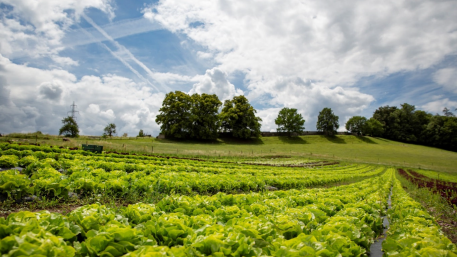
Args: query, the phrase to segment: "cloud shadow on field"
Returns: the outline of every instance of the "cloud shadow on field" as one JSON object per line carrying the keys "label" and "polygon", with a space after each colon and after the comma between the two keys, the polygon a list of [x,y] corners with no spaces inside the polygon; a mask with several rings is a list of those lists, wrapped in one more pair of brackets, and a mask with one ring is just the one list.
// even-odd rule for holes
{"label": "cloud shadow on field", "polygon": [[301,137],[295,137],[279,136],[278,138],[282,143],[291,144],[307,144],[306,140],[305,140]]}
{"label": "cloud shadow on field", "polygon": [[338,144],[347,144],[347,142],[343,139],[337,136],[332,136],[320,135],[321,140],[322,139],[325,139],[329,141],[330,142]]}

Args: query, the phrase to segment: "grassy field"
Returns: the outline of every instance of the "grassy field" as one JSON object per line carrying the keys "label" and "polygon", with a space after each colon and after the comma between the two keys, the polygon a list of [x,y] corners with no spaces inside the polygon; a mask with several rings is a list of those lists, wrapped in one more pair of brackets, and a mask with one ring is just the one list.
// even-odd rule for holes
{"label": "grassy field", "polygon": [[265,137],[258,139],[246,141],[230,139],[218,139],[217,141],[204,143],[192,141],[178,141],[162,139],[147,138],[137,139],[133,138],[93,139],[83,136],[77,139],[73,139],[69,142],[63,142],[61,138],[53,136],[41,136],[37,138],[12,138],[16,141],[26,141],[44,144],[68,146],[80,146],[85,143],[103,145],[105,150],[113,150],[127,152],[138,152],[185,155],[190,156],[204,156],[230,159],[235,160],[240,157],[254,159],[267,156],[290,156],[294,158],[319,159],[354,162],[378,164],[434,170],[457,174],[457,153],[431,147],[401,143],[380,138],[364,137],[345,135],[330,137],[314,135],[293,138],[283,137]]}

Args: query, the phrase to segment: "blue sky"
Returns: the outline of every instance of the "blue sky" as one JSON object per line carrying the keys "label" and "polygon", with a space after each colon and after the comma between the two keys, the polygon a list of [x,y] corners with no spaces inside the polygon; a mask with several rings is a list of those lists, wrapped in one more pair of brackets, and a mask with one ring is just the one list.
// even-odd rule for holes
{"label": "blue sky", "polygon": [[378,107],[386,105],[397,106],[406,102],[433,114],[440,113],[444,107],[457,109],[457,20],[455,16],[457,1],[397,1],[392,3],[370,0],[366,1],[294,0],[244,1],[210,0],[206,1],[176,0],[153,1],[67,0],[58,1],[0,0],[0,133],[41,131],[47,133],[56,134],[73,101],[78,105],[78,122],[83,135],[101,135],[107,123],[116,123],[119,136],[126,132],[133,137],[141,129],[156,136],[160,132],[155,120],[166,92],[178,90],[190,93],[204,93],[217,94],[222,101],[241,94],[248,98],[262,119],[262,131],[276,130],[274,120],[282,107],[297,108],[306,120],[306,130],[314,130],[319,110],[330,106],[340,118],[341,131],[348,119],[355,115],[370,117]]}

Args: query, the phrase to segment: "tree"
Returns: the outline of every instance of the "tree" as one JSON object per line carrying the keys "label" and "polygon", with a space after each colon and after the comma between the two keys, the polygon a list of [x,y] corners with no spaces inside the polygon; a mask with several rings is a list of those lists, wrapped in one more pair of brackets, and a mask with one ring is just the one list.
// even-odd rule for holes
{"label": "tree", "polygon": [[216,139],[218,136],[218,130],[220,126],[218,111],[222,104],[217,95],[202,94],[202,95],[197,94],[193,94],[192,97],[191,120],[190,137],[197,139]]}
{"label": "tree", "polygon": [[365,135],[370,135],[376,137],[382,136],[383,132],[384,134],[384,129],[382,123],[376,119],[374,118],[369,118],[371,119],[367,120],[363,129],[362,132]]}
{"label": "tree", "polygon": [[168,137],[179,138],[187,138],[190,134],[191,122],[191,118],[192,98],[187,94],[180,91],[174,91],[176,92],[171,92],[166,95],[155,121],[160,125],[161,133]]}
{"label": "tree", "polygon": [[327,135],[335,135],[339,126],[339,122],[338,121],[339,117],[335,115],[331,109],[332,108],[324,108],[319,114],[317,124],[317,130],[323,132]]}
{"label": "tree", "polygon": [[78,125],[73,117],[69,116],[62,120],[63,125],[60,129],[59,131],[59,135],[60,135],[64,134],[65,136],[72,137],[78,137],[79,135],[79,129]]}
{"label": "tree", "polygon": [[144,133],[142,129],[140,129],[138,136],[139,137],[144,137]]}
{"label": "tree", "polygon": [[284,107],[284,108],[280,110],[278,116],[275,120],[275,124],[279,126],[278,127],[277,131],[280,132],[288,132],[290,137],[292,132],[299,133],[303,132],[305,128],[304,125],[305,121],[302,116],[302,115],[297,112],[297,109]]}
{"label": "tree", "polygon": [[222,130],[226,132],[231,132],[233,137],[246,139],[252,137],[260,137],[261,118],[255,116],[256,110],[250,105],[248,100],[245,96],[241,95],[242,96],[236,96],[231,100],[226,100],[223,108],[220,114],[221,126]]}
{"label": "tree", "polygon": [[352,116],[347,122],[345,126],[347,130],[351,132],[353,134],[360,135],[364,134],[364,129],[366,125],[367,120],[365,117],[359,116]]}
{"label": "tree", "polygon": [[418,118],[415,114],[415,106],[405,103],[402,104],[400,109],[397,109],[392,113],[390,115],[393,121],[394,121],[391,126],[391,134],[390,132],[391,139],[397,140],[405,142],[417,142],[418,137],[421,129],[421,125]]}
{"label": "tree", "polygon": [[384,131],[382,136],[388,138],[393,138],[394,131],[393,127],[395,126],[395,118],[391,115],[396,109],[397,111],[397,107],[393,106],[382,106],[384,107],[380,107],[373,113],[373,118],[379,121],[383,125]]}
{"label": "tree", "polygon": [[427,141],[423,143],[425,143],[434,146],[440,147],[451,150],[456,151],[457,149],[457,117],[452,117],[435,115],[431,118],[429,123],[426,129],[427,137]]}
{"label": "tree", "polygon": [[112,135],[116,133],[116,125],[113,123],[111,123],[107,125],[104,129],[104,134],[110,137],[112,137]]}

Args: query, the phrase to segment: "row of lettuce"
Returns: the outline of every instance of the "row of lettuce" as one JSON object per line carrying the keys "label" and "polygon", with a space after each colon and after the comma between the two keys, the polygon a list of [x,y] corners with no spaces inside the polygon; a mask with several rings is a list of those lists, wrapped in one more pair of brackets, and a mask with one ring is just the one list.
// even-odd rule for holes
{"label": "row of lettuce", "polygon": [[400,181],[395,180],[393,184],[392,193],[392,207],[388,212],[388,218],[390,225],[386,240],[383,242],[382,247],[387,256],[436,256],[457,257],[457,252],[456,247],[443,233],[434,218],[425,211],[421,204],[413,200],[403,189]]}
{"label": "row of lettuce", "polygon": [[[45,211],[33,213],[29,212],[21,212],[10,214],[6,219],[0,218],[0,249],[2,256],[36,255],[51,256],[301,256],[365,256],[374,240],[382,231],[381,217],[384,213],[393,178],[393,168],[382,175],[349,185],[324,189],[306,189],[232,195],[221,193],[211,196],[167,196],[155,205],[139,203],[116,210],[95,204],[81,207],[73,211],[66,216]],[[450,252],[456,249],[442,250]]]}
{"label": "row of lettuce", "polygon": [[116,197],[123,197],[127,195],[148,196],[155,192],[168,194],[172,193],[183,194],[213,194],[219,192],[239,192],[262,191],[272,187],[283,190],[316,186],[357,178],[363,178],[378,175],[385,171],[385,168],[366,165],[348,165],[328,167],[316,169],[273,167],[264,167],[234,164],[229,164],[149,157],[145,159],[118,157],[101,155],[95,156],[86,156],[78,154],[57,154],[38,151],[7,149],[0,152],[0,166],[4,161],[14,162],[18,165],[24,167],[21,171],[14,169],[0,172],[0,195],[4,198],[8,197],[17,200],[29,195],[35,195],[48,198],[65,198],[74,193],[81,195],[106,195]]}

